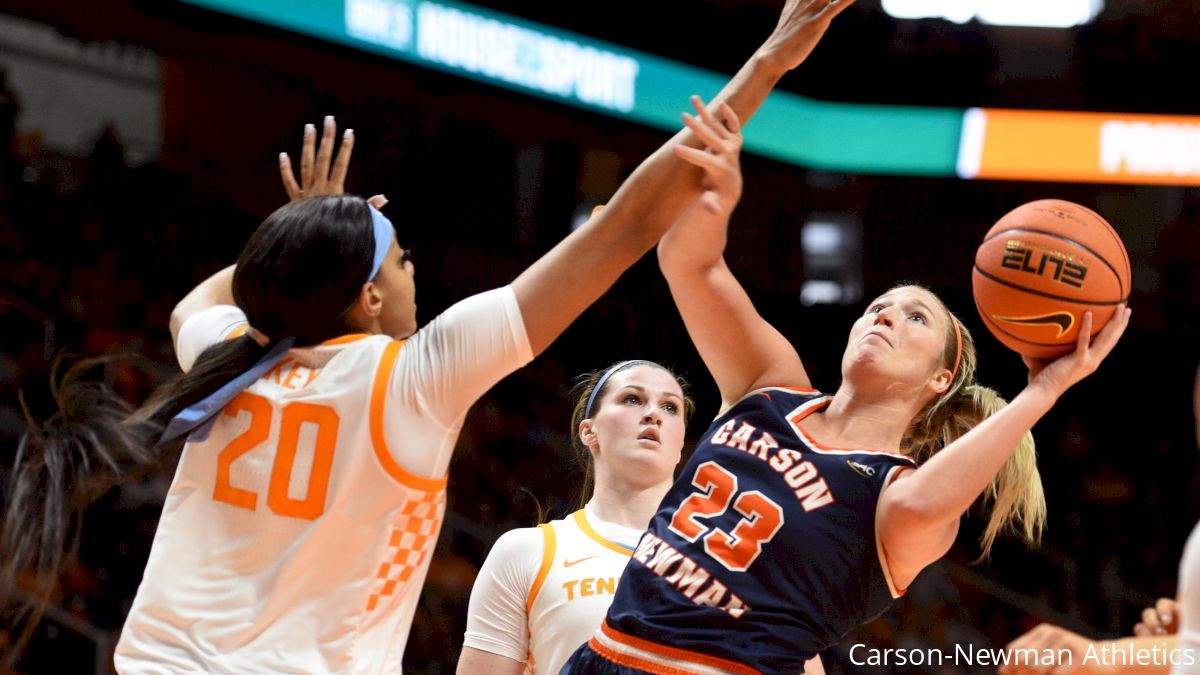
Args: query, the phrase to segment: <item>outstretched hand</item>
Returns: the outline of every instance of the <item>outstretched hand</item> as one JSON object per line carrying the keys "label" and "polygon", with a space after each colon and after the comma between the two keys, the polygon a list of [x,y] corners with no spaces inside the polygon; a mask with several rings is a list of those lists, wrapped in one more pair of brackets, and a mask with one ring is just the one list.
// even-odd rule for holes
{"label": "outstretched hand", "polygon": [[1086,312],[1081,320],[1076,348],[1073,352],[1051,360],[1022,357],[1029,370],[1029,386],[1034,387],[1043,387],[1056,398],[1080,380],[1094,372],[1115,346],[1128,325],[1131,310],[1123,303],[1116,310],[1107,324],[1091,339],[1093,316],[1091,312]]}
{"label": "outstretched hand", "polygon": [[1178,633],[1180,622],[1181,605],[1175,600],[1171,598],[1159,598],[1154,606],[1145,608],[1141,616],[1142,620],[1135,625],[1133,630],[1134,635],[1142,637],[1151,636],[1173,635]]}
{"label": "outstretched hand", "polygon": [[681,145],[674,147],[678,157],[702,169],[704,173],[700,202],[709,211],[717,215],[728,216],[736,206],[741,196],[743,183],[740,169],[739,156],[743,141],[740,130],[740,120],[730,106],[723,102],[717,108],[720,120],[709,110],[699,96],[691,96],[691,102],[698,115],[683,114],[684,123],[704,145],[704,150]]}
{"label": "outstretched hand", "polygon": [[[998,668],[997,672],[1001,675],[1069,675],[1080,671],[1092,641],[1082,636],[1055,625],[1041,624],[1009,643],[1006,648],[1010,654],[1007,663]],[[1045,663],[1044,659],[1030,658],[1029,654],[1054,654],[1053,663]]]}
{"label": "outstretched hand", "polygon": [[775,29],[757,53],[760,57],[787,71],[795,68],[806,59],[823,36],[834,18],[852,4],[855,0],[787,0]]}
{"label": "outstretched hand", "polygon": [[300,183],[296,181],[291,161],[287,153],[281,153],[279,157],[279,168],[283,184],[290,201],[313,196],[342,194],[354,143],[354,131],[346,128],[335,160],[333,156],[336,128],[333,116],[325,116],[319,148],[316,142],[316,131],[313,124],[305,125],[300,163]]}

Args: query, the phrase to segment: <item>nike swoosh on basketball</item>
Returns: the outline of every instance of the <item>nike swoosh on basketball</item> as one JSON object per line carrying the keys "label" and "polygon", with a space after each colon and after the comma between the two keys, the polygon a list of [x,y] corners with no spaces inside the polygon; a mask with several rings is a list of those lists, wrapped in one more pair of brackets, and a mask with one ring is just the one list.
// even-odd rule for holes
{"label": "nike swoosh on basketball", "polygon": [[594,558],[599,556],[597,555],[594,555],[582,558],[572,561],[564,561],[563,566],[565,568],[567,568]]}
{"label": "nike swoosh on basketball", "polygon": [[1075,319],[1074,315],[1068,312],[1055,312],[1047,314],[1025,317],[1011,317],[993,316],[994,320],[1020,325],[1053,325],[1058,326],[1059,330],[1055,337],[1061,337],[1073,326]]}

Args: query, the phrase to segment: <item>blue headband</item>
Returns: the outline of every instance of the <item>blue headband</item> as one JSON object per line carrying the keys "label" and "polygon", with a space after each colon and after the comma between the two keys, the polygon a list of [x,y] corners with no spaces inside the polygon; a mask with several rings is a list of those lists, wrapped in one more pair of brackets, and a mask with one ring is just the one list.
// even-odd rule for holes
{"label": "blue headband", "polygon": [[373,260],[372,269],[367,281],[373,280],[378,274],[382,266],[385,257],[392,244],[395,234],[395,228],[391,221],[373,206],[369,206],[372,218],[374,236],[376,245]]}
{"label": "blue headband", "polygon": [[[240,393],[273,368],[283,359],[295,342],[295,337],[287,337],[275,344],[249,369],[203,399],[187,407],[170,420],[156,445],[160,447],[186,435],[197,441],[205,440],[218,412],[222,409]],[[382,214],[371,205],[371,212],[375,246],[371,272],[366,281],[371,281],[379,274],[385,257],[394,239],[394,225]]]}
{"label": "blue headband", "polygon": [[590,419],[592,415],[592,411],[596,396],[603,388],[607,380],[615,373],[620,370],[632,365],[645,364],[657,366],[655,363],[647,360],[636,359],[621,362],[609,368],[599,379],[589,396],[584,413],[584,419]]}

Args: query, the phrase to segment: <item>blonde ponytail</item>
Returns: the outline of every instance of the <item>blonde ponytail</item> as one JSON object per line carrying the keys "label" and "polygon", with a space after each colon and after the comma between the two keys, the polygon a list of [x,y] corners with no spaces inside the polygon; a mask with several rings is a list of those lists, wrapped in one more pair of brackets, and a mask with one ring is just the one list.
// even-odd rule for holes
{"label": "blonde ponytail", "polygon": [[[943,367],[949,368],[957,361],[959,366],[954,372],[954,378],[946,392],[929,403],[913,421],[900,448],[920,465],[987,418],[1005,407],[1008,403],[995,391],[974,382],[977,360],[972,335],[947,309],[945,314],[957,325],[958,331],[949,330],[942,359]],[[984,491],[983,502],[988,514],[988,521],[980,542],[982,551],[981,558],[987,558],[998,535],[1007,532],[1019,535],[1028,543],[1035,544],[1039,541],[1046,519],[1046,503],[1036,460],[1035,444],[1031,432],[1026,432],[1017,447],[998,474]]]}
{"label": "blonde ponytail", "polygon": [[[980,543],[982,551],[981,558],[987,558],[997,537],[1006,532],[1018,535],[1028,543],[1035,544],[1039,541],[1046,520],[1046,503],[1037,465],[1035,444],[1032,434],[1027,431],[998,474],[984,491],[983,498],[985,508],[988,512],[988,521]],[[919,465],[987,418],[1005,407],[1008,403],[995,390],[976,384],[967,384],[959,388],[952,396],[941,399],[919,418],[910,431],[906,451]]]}

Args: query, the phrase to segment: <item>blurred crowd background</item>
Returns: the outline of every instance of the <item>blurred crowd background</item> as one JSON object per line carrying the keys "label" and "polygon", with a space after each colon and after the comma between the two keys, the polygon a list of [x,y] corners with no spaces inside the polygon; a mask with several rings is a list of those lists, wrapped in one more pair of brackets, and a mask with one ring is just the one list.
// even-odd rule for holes
{"label": "blurred crowd background", "polygon": [[[50,362],[59,354],[114,355],[105,375],[132,402],[177,372],[166,323],[173,305],[197,282],[231,262],[256,223],[286,199],[275,169],[280,150],[298,156],[302,125],[330,113],[357,133],[349,191],[386,194],[401,243],[414,251],[422,324],[459,298],[506,283],[568,232],[575,218],[606,198],[638,163],[667,137],[664,133],[171,2],[49,3],[6,0],[0,14],[0,469],[8,467],[27,419],[48,414]],[[1011,398],[1024,382],[1024,366],[987,333],[972,305],[969,276],[975,248],[994,220],[1023,201],[1051,196],[1080,202],[1107,216],[1126,242],[1133,265],[1132,326],[1102,370],[1067,395],[1035,430],[1050,513],[1044,544],[1033,550],[1005,541],[988,561],[976,562],[981,520],[969,517],[950,556],[927,571],[895,608],[824,655],[830,672],[858,672],[845,654],[850,645],[998,648],[1039,621],[1051,620],[1096,637],[1128,633],[1143,605],[1174,591],[1182,544],[1200,512],[1200,477],[1192,394],[1200,350],[1200,191],[1181,187],[1056,184],[852,175],[813,171],[745,155],[745,196],[733,219],[727,259],[766,317],[793,339],[820,389],[835,389],[845,335],[864,303],[805,306],[801,226],[812,214],[841,214],[861,224],[862,302],[900,280],[917,280],[935,289],[978,336],[982,380]],[[1116,1],[1087,27],[1031,30],[890,19],[874,0],[858,0],[809,61],[780,87],[816,98],[857,102],[1198,114],[1190,66],[1196,62],[1200,13],[1190,2]],[[448,514],[406,655],[409,672],[452,672],[461,645],[468,594],[479,564],[500,532],[574,510],[581,473],[570,444],[568,389],[574,376],[624,358],[649,358],[671,365],[689,379],[700,407],[689,432],[693,441],[716,411],[717,394],[684,331],[651,255],[632,269],[544,355],[497,386],[471,410],[452,466]],[[89,511],[81,544],[17,673],[104,673],[147,555],[169,475],[114,490]],[[718,0],[590,5],[485,1],[483,5],[713,70],[731,74],[774,25],[777,2]],[[912,672],[964,672],[950,667]]]}

